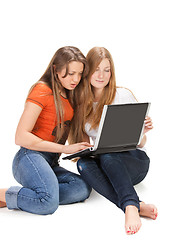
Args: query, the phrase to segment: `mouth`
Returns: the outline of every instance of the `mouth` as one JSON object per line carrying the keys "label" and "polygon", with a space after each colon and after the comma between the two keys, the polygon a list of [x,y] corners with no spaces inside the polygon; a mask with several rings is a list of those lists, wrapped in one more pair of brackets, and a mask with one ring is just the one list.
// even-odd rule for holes
{"label": "mouth", "polygon": [[96,80],[96,82],[101,83],[105,82],[102,80]]}
{"label": "mouth", "polygon": [[70,85],[72,89],[73,88],[74,88],[78,85],[76,84],[72,84]]}

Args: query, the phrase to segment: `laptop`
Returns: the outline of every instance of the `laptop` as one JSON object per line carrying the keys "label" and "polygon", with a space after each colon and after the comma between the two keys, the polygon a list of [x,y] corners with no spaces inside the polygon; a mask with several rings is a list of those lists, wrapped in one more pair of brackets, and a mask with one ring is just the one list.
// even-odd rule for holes
{"label": "laptop", "polygon": [[105,105],[103,109],[97,135],[94,146],[78,152],[73,154],[68,155],[62,158],[63,160],[70,159],[80,157],[91,156],[95,156],[99,154],[109,153],[114,152],[120,152],[124,151],[135,150],[140,142],[142,138],[144,126],[144,122],[145,118],[148,114],[150,103],[130,103],[126,104]]}

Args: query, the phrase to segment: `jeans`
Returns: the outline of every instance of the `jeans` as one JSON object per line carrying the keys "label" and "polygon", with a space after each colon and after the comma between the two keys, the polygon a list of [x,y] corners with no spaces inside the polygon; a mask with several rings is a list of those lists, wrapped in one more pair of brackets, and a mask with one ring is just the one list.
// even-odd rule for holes
{"label": "jeans", "polygon": [[145,152],[137,149],[137,150],[115,153],[100,154],[96,158],[88,157],[79,159],[77,163],[78,170],[83,179],[95,190],[102,195],[115,204],[125,212],[125,208],[129,205],[133,205],[137,207],[140,211],[139,199],[133,185],[140,183],[145,177],[148,171],[150,161],[148,157]]}
{"label": "jeans", "polygon": [[16,154],[14,159],[12,168],[14,177],[22,186],[11,187],[7,190],[6,195],[6,201],[8,209],[19,209],[27,212],[36,214],[45,215],[54,213],[60,204],[68,204],[83,201],[89,197],[91,190],[90,186],[78,175],[67,170],[61,167],[56,163],[58,159],[59,155],[55,153],[43,152],[35,151],[24,148],[21,148]]}

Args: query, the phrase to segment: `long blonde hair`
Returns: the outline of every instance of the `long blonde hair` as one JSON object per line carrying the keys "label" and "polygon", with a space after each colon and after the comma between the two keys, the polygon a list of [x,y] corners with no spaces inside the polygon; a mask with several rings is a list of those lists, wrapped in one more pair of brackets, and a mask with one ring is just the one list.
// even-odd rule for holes
{"label": "long blonde hair", "polygon": [[[73,143],[83,141],[84,139],[84,135],[85,131],[84,126],[87,121],[91,124],[91,128],[95,129],[99,124],[103,108],[104,105],[112,103],[115,97],[116,91],[116,85],[115,72],[113,60],[111,55],[107,49],[103,47],[93,47],[88,53],[86,57],[89,67],[89,72],[88,74],[86,83],[82,97],[81,104],[75,113],[70,132],[69,141],[69,143]],[[97,104],[96,109],[95,111],[93,106],[94,98],[92,87],[90,83],[90,80],[92,75],[95,71],[96,69],[103,59],[108,59],[110,63],[111,76],[109,82],[103,90],[102,93],[100,100]]]}
{"label": "long blonde hair", "polygon": [[59,142],[64,132],[63,109],[60,94],[62,87],[57,74],[59,72],[65,67],[66,67],[66,72],[64,77],[68,76],[68,71],[69,63],[73,61],[75,61],[83,63],[84,67],[83,73],[80,81],[77,87],[73,90],[69,90],[65,89],[67,96],[68,99],[74,110],[80,105],[80,97],[82,94],[82,90],[85,84],[86,79],[85,79],[88,73],[88,66],[86,58],[78,48],[70,46],[66,46],[61,48],[57,50],[50,62],[46,70],[42,76],[37,83],[34,84],[31,88],[29,92],[30,93],[31,91],[38,83],[43,82],[51,89],[53,94],[56,111],[57,119],[57,125],[55,138],[55,142]]}

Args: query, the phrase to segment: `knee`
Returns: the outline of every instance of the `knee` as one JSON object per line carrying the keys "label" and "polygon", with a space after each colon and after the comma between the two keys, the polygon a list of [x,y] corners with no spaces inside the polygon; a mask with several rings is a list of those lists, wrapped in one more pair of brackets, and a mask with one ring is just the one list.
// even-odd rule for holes
{"label": "knee", "polygon": [[70,179],[66,186],[62,185],[60,189],[61,190],[60,199],[60,204],[62,205],[74,203],[79,202],[81,202],[85,200],[89,197],[91,191],[91,187],[84,181],[80,175],[74,174]]}
{"label": "knee", "polygon": [[77,163],[77,168],[80,174],[86,169],[86,165],[87,161],[86,159],[82,159],[82,158],[78,160]]}
{"label": "knee", "polygon": [[78,176],[77,180],[78,184],[80,187],[80,192],[82,200],[80,201],[83,201],[89,197],[92,189],[89,184],[84,180],[88,179],[86,177],[86,171],[90,169],[87,168],[87,161],[89,160],[83,159],[79,159],[77,162],[77,166],[78,172],[79,172],[81,176]]}
{"label": "knee", "polygon": [[42,215],[46,215],[53,214],[57,209],[59,205],[59,193],[58,196],[54,194],[53,195],[45,194],[43,195],[45,196],[40,197],[40,201],[42,206],[41,205],[40,214]]}
{"label": "knee", "polygon": [[83,201],[87,199],[88,197],[89,199],[90,194],[92,189],[88,183],[81,178],[81,176],[79,176],[79,179],[77,179],[79,186],[79,195],[80,201]]}

